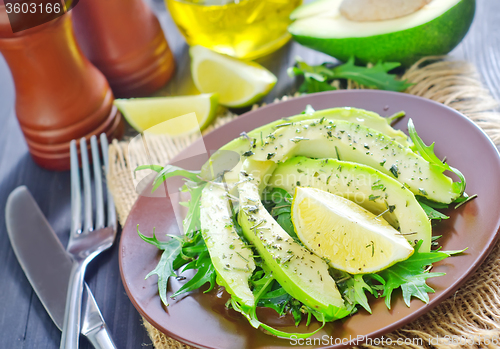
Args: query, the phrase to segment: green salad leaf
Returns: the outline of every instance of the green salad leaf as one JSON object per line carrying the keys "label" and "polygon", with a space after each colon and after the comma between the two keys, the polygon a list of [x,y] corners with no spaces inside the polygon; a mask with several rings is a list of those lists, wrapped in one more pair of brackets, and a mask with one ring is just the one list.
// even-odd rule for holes
{"label": "green salad leaf", "polygon": [[279,188],[274,188],[270,191],[262,193],[264,196],[263,203],[266,208],[281,227],[292,237],[297,240],[298,238],[295,231],[291,218],[291,206],[293,198],[286,190]]}
{"label": "green salad leaf", "polygon": [[356,312],[356,305],[360,305],[367,311],[372,314],[365,291],[372,293],[372,289],[363,279],[363,275],[360,274],[356,275],[350,275],[346,273],[344,274],[348,275],[340,280],[344,280],[338,283],[339,290],[344,298],[347,302],[350,307],[351,314],[352,313]]}
{"label": "green salad leaf", "polygon": [[171,239],[167,242],[159,241],[156,237],[154,231],[152,238],[147,237],[140,233],[138,225],[137,227],[137,231],[140,237],[145,241],[155,246],[163,251],[162,255],[158,264],[154,270],[147,274],[146,279],[153,275],[158,275],[158,289],[160,297],[163,303],[168,307],[167,294],[167,287],[169,278],[176,276],[175,272],[176,268],[174,268],[174,262],[179,256],[181,252],[181,241],[175,239]]}
{"label": "green salad leaf", "polygon": [[188,204],[188,212],[183,222],[184,236],[169,235],[169,241],[158,241],[154,231],[152,239],[141,234],[137,226],[138,235],[145,241],[164,251],[156,268],[145,277],[147,278],[153,275],[158,275],[158,289],[161,301],[168,306],[167,295],[168,278],[177,276],[175,272],[184,266],[183,271],[193,269],[197,270],[196,274],[170,297],[178,296],[183,293],[195,290],[207,283],[211,284],[206,292],[210,291],[215,286],[216,273],[207,248],[203,239],[200,229],[200,200],[202,191],[206,184],[199,176],[200,171],[190,171],[170,165],[164,167],[157,165],[145,165],[137,167],[134,171],[149,169],[158,173],[153,183],[153,191],[157,189],[168,177],[181,176],[186,178],[184,189],[190,193],[191,198]]}
{"label": "green salad leaf", "polygon": [[187,181],[185,186],[190,194],[191,198],[188,204],[188,211],[185,218],[183,222],[184,233],[189,234],[193,233],[201,228],[200,221],[200,203],[202,192],[207,183],[203,182],[196,182]]}
{"label": "green salad leaf", "polygon": [[421,206],[426,214],[430,220],[437,220],[439,221],[443,219],[447,219],[450,217],[438,211],[432,207],[424,203],[419,201],[420,206]]}
{"label": "green salad leaf", "polygon": [[153,192],[167,179],[171,177],[180,176],[187,178],[194,182],[198,182],[201,181],[199,175],[201,171],[194,171],[186,170],[182,168],[168,164],[166,166],[154,165],[142,165],[137,167],[134,172],[141,170],[149,169],[154,171],[158,173],[153,183],[152,192]]}
{"label": "green salad leaf", "polygon": [[422,196],[418,195],[415,196],[418,202],[430,220],[435,220],[439,221],[450,217],[438,211],[437,209],[444,209],[448,208],[448,204],[434,202]]}
{"label": "green salad leaf", "polygon": [[287,72],[290,77],[302,75],[304,77],[304,81],[299,88],[299,92],[304,93],[312,93],[333,90],[338,89],[326,81],[334,79],[333,78],[331,70],[324,65],[311,66],[304,62],[300,58],[296,57],[296,63],[297,67],[290,67]]}
{"label": "green salad leaf", "polygon": [[176,271],[184,266],[183,271],[193,269],[197,269],[196,274],[178,290],[171,296],[172,298],[184,293],[195,290],[209,282],[210,286],[205,292],[212,290],[215,285],[216,273],[207,248],[201,234],[200,229],[189,235],[181,236],[170,235],[169,241],[158,241],[154,231],[152,239],[140,233],[139,229],[137,226],[138,235],[145,241],[164,251],[156,268],[147,275],[146,279],[153,275],[158,275],[158,289],[160,297],[163,303],[168,307],[167,294],[168,281],[170,277],[177,277]]}
{"label": "green salad leaf", "polygon": [[429,278],[445,275],[445,273],[430,272],[425,268],[436,262],[445,259],[454,253],[452,252],[433,251],[429,252],[418,252],[423,241],[421,239],[415,247],[415,253],[406,260],[398,263],[376,274],[385,280],[382,297],[385,297],[385,304],[390,310],[391,306],[391,296],[393,291],[398,288],[401,288],[405,303],[409,308],[411,297],[415,297],[428,304],[429,298],[428,293],[436,292],[424,282]]}
{"label": "green salad leaf", "polygon": [[376,298],[380,297],[385,298],[385,304],[390,310],[391,304],[392,294],[394,290],[401,288],[405,303],[409,308],[411,299],[415,297],[426,303],[430,302],[428,294],[436,292],[431,287],[426,284],[426,279],[443,275],[446,273],[429,272],[431,265],[436,262],[457,254],[464,252],[466,250],[450,251],[442,251],[434,250],[430,252],[418,252],[423,241],[421,239],[415,247],[415,252],[407,260],[399,262],[392,266],[377,273],[358,275],[353,275],[343,272],[335,271],[334,275],[337,280],[337,284],[352,313],[356,312],[356,306],[359,305],[371,314],[371,311],[366,294],[366,292],[370,293]]}
{"label": "green salad leaf", "polygon": [[253,292],[256,302],[254,306],[250,308],[243,306],[239,302],[232,298],[226,304],[246,317],[250,324],[255,328],[261,327],[277,337],[284,338],[307,338],[321,330],[326,323],[322,320],[322,325],[317,329],[311,332],[305,333],[293,333],[281,331],[270,326],[258,320],[256,313],[256,307],[261,306],[268,307],[274,309],[281,316],[289,312],[293,315],[296,326],[300,323],[303,313],[308,315],[308,326],[313,312],[300,302],[289,295],[273,277],[271,272],[262,261],[258,261],[259,268],[256,269],[250,281],[253,288]]}
{"label": "green salad leaf", "polygon": [[[265,267],[267,266],[260,261],[258,263],[260,269],[255,271],[250,280],[254,295],[256,295],[257,302],[257,306],[264,307],[268,307],[275,310],[280,316],[282,316],[290,312],[294,318],[296,326],[298,325],[302,319],[302,310],[303,304],[287,293],[283,288],[272,276],[272,272]],[[307,310],[303,310],[307,313]]]}
{"label": "green salad leaf", "polygon": [[354,62],[354,58],[352,57],[344,64],[336,67],[332,69],[334,78],[340,78],[349,79],[367,87],[391,91],[403,91],[412,85],[407,83],[406,81],[397,80],[395,74],[389,74],[388,72],[400,66],[400,63],[394,62],[389,62],[385,63],[379,62],[371,68],[355,66]]}
{"label": "green salad leaf", "polygon": [[264,323],[259,320],[256,314],[256,307],[252,308],[250,311],[246,311],[239,302],[231,298],[228,305],[230,305],[236,311],[241,313],[249,322],[256,329],[260,327],[266,330],[270,333],[280,338],[286,338],[284,339],[293,338],[295,339],[300,338],[307,338],[313,335],[319,331],[323,328],[326,322],[324,320],[321,326],[312,332],[302,333],[293,333],[281,331],[270,326]]}
{"label": "green salad leaf", "polygon": [[183,272],[192,269],[197,269],[196,274],[171,296],[173,298],[187,292],[193,291],[201,287],[207,283],[211,284],[208,289],[204,291],[205,293],[211,291],[214,287],[216,283],[216,272],[209,254],[205,245],[205,250],[199,254],[198,258],[194,259],[183,267]]}
{"label": "green salad leaf", "polygon": [[428,147],[418,135],[413,123],[412,118],[408,122],[408,129],[410,137],[420,155],[426,160],[433,166],[443,172],[447,170],[452,172],[456,174],[459,178],[460,182],[453,183],[454,190],[461,195],[463,195],[465,190],[466,185],[466,181],[464,176],[458,169],[454,168],[443,162],[435,155],[434,151],[434,147],[435,143],[433,143]]}
{"label": "green salad leaf", "polygon": [[330,83],[336,79],[348,79],[356,82],[366,87],[392,91],[403,91],[412,85],[404,81],[398,80],[396,74],[389,74],[390,71],[400,66],[400,63],[395,63],[388,62],[384,63],[380,62],[370,68],[355,65],[354,57],[351,57],[346,63],[330,68],[331,64],[324,63],[320,65],[311,66],[304,62],[300,58],[296,58],[296,66],[288,68],[288,76],[304,76],[304,81],[299,88],[299,92],[310,93],[332,90],[337,89]]}

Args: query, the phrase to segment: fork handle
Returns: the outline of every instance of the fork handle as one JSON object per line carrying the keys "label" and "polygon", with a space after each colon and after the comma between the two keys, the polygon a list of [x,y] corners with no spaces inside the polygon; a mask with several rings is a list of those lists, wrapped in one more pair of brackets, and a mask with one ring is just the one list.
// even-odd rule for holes
{"label": "fork handle", "polygon": [[79,340],[81,316],[83,291],[84,275],[87,263],[85,261],[74,261],[69,280],[64,319],[61,338],[60,349],[78,349],[79,345]]}

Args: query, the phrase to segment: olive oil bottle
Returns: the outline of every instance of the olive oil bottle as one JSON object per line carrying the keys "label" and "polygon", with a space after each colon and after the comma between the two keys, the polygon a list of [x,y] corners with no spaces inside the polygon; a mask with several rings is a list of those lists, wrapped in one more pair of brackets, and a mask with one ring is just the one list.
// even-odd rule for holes
{"label": "olive oil bottle", "polygon": [[221,53],[244,59],[254,59],[265,55],[274,51],[286,43],[291,38],[286,29],[290,23],[289,15],[295,8],[301,4],[303,0],[165,0],[171,15],[189,45],[201,45]]}

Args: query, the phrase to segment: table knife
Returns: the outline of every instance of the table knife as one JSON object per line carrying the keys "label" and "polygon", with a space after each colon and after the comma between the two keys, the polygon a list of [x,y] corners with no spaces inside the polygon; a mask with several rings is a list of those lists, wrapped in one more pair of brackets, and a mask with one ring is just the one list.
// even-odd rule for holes
{"label": "table knife", "polygon": [[[6,226],[13,250],[26,276],[49,315],[57,327],[61,330],[64,317],[66,296],[69,278],[73,262],[47,221],[28,189],[24,186],[20,186],[9,195],[6,206]],[[116,349],[115,345],[90,289],[86,285],[83,297],[82,322],[81,334],[87,337],[96,349]]]}

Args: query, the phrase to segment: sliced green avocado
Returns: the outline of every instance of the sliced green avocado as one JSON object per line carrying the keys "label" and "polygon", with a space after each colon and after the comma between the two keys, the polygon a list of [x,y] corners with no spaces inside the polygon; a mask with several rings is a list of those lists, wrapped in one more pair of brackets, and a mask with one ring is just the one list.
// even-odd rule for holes
{"label": "sliced green avocado", "polygon": [[[261,201],[259,190],[261,180],[260,175],[268,171],[268,163],[246,160],[241,175],[242,183],[238,185],[240,201],[238,219],[245,236],[255,247],[275,278],[285,290],[289,294],[303,303],[312,310],[316,318],[321,321],[331,321],[350,315],[333,279],[329,273],[327,263],[295,242],[274,219],[264,207]],[[256,173],[252,169],[257,169]]]}
{"label": "sliced green avocado", "polygon": [[413,244],[419,240],[423,240],[421,252],[430,252],[432,228],[430,221],[412,192],[396,180],[371,167],[350,162],[333,159],[312,159],[304,157],[293,157],[285,162],[278,164],[267,186],[282,188],[293,194],[297,186],[320,189],[346,198],[356,203],[375,214],[383,213],[383,217],[392,225],[399,230],[404,237]]}
{"label": "sliced green avocado", "polygon": [[241,239],[235,230],[228,198],[227,192],[221,184],[209,183],[202,191],[200,207],[200,219],[202,235],[207,247],[212,261],[217,274],[217,283],[225,288],[228,293],[232,295],[235,299],[248,308],[252,308],[255,304],[254,296],[249,286],[249,280],[255,268],[255,265],[251,250]]}
{"label": "sliced green avocado", "polygon": [[389,119],[383,117],[376,113],[362,109],[346,107],[319,110],[309,114],[300,114],[284,119],[280,119],[267,124],[248,132],[247,137],[243,136],[235,139],[225,145],[212,155],[210,161],[203,165],[202,169],[202,173],[211,173],[211,164],[218,161],[224,163],[226,158],[228,158],[228,151],[237,152],[239,156],[243,155],[241,161],[230,171],[225,174],[225,179],[226,183],[234,183],[238,181],[240,168],[242,163],[245,159],[246,155],[251,154],[252,149],[263,145],[269,141],[268,136],[274,132],[277,128],[292,122],[305,121],[313,119],[319,119],[321,123],[331,120],[342,120],[354,122],[376,130],[388,136],[404,146],[410,147],[411,145],[406,134],[399,130],[396,130],[390,126]]}
{"label": "sliced green avocado", "polygon": [[445,175],[437,168],[411,150],[392,140],[385,135],[375,130],[343,120],[329,121],[320,124],[320,120],[310,120],[300,122],[290,123],[279,128],[269,136],[269,143],[252,149],[252,155],[248,155],[252,160],[282,162],[294,156],[304,156],[318,158],[332,158],[364,164],[370,166],[395,179],[407,187],[415,194],[419,194],[437,202],[450,203],[461,195],[460,189],[453,185],[453,180]]}
{"label": "sliced green avocado", "polygon": [[320,110],[310,113],[300,114],[271,122],[248,132],[245,136],[238,137],[220,148],[219,150],[229,150],[237,152],[241,155],[248,150],[250,145],[257,147],[268,141],[267,137],[278,128],[282,125],[292,122],[304,121],[324,118],[324,120],[342,120],[354,122],[374,129],[385,134],[399,143],[410,148],[411,145],[406,134],[399,130],[394,129],[389,125],[390,120],[381,116],[375,112],[369,111],[363,109],[347,107],[339,107]]}
{"label": "sliced green avocado", "polygon": [[330,55],[342,61],[346,61],[353,55],[360,63],[399,62],[405,66],[410,65],[422,57],[426,56],[446,54],[454,48],[465,36],[473,20],[475,9],[475,0],[434,0],[416,12],[399,18],[379,21],[359,22],[348,20],[339,13],[339,6],[343,0],[320,0],[313,3],[304,5],[298,8],[291,14],[291,18],[295,20],[289,27],[289,31],[297,42],[303,45]]}

